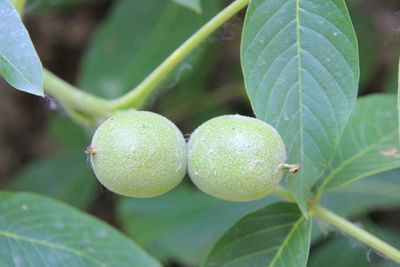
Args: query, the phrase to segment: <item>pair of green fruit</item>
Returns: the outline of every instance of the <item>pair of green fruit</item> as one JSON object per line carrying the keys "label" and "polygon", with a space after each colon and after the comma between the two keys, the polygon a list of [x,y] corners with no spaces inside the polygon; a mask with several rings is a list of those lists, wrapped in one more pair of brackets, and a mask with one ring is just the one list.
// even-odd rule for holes
{"label": "pair of green fruit", "polygon": [[100,182],[108,189],[118,194],[135,197],[151,197],[160,195],[169,191],[181,182],[187,170],[194,184],[203,191],[217,198],[234,201],[248,201],[262,198],[272,192],[279,183],[283,174],[283,168],[286,157],[283,141],[275,129],[266,123],[257,119],[238,115],[229,115],[217,117],[206,122],[196,129],[191,136],[187,145],[181,132],[171,121],[160,115],[145,111],[128,111],[113,116],[100,125],[94,135],[88,151],[93,169]]}

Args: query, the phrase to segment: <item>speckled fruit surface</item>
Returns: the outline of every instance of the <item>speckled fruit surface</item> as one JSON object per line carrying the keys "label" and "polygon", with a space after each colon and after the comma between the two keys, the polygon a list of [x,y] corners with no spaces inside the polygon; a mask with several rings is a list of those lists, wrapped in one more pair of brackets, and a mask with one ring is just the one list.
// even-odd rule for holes
{"label": "speckled fruit surface", "polygon": [[217,198],[234,201],[249,201],[262,198],[272,192],[279,183],[283,174],[282,164],[286,161],[285,147],[281,138],[275,129],[266,123],[254,118],[237,115],[225,115],[209,120],[196,129],[190,139],[188,146],[188,173],[195,185],[203,191]]}
{"label": "speckled fruit surface", "polygon": [[163,194],[176,186],[184,177],[186,170],[186,144],[181,132],[173,123],[163,116],[148,111],[128,111],[116,115],[103,122],[96,131],[92,139],[90,160],[94,171],[99,181],[109,190],[122,195],[137,197],[151,197]]}

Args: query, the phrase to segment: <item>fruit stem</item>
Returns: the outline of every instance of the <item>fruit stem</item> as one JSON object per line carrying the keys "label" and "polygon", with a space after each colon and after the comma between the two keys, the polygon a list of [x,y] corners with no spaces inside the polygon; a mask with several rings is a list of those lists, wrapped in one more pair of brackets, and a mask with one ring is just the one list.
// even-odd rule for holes
{"label": "fruit stem", "polygon": [[87,126],[91,126],[96,125],[96,124],[95,120],[84,114],[83,114],[75,109],[73,109],[65,105],[63,106],[67,114],[71,119],[72,120],[78,124]]}
{"label": "fruit stem", "polygon": [[365,244],[378,251],[385,256],[389,258],[398,263],[400,263],[400,251],[373,235],[341,217],[323,207],[319,205],[313,205],[315,206],[310,206],[310,210],[313,214],[322,219],[346,233],[357,239]]}
{"label": "fruit stem", "polygon": [[287,171],[288,171],[293,174],[295,174],[299,173],[301,168],[301,164],[286,164],[286,163],[282,165],[282,168]]}
{"label": "fruit stem", "polygon": [[290,202],[294,202],[295,201],[292,195],[289,190],[285,188],[282,186],[278,185],[275,189],[273,193],[274,194]]}
{"label": "fruit stem", "polygon": [[49,71],[44,68],[43,74],[44,82],[44,86],[48,94],[56,98],[63,106],[67,107],[68,110],[75,109],[87,114],[100,116],[101,117],[107,117],[108,111],[106,107],[109,101],[105,99],[89,94],[77,88],[63,80],[58,77]]}
{"label": "fruit stem", "polygon": [[215,31],[223,24],[242,9],[249,3],[249,0],[236,0],[231,4],[219,13],[208,22],[188,39],[179,47],[177,49],[134,89],[123,96],[114,100],[110,104],[110,109],[112,110],[125,109],[129,107],[140,108],[144,105],[146,101],[151,94],[169,73],[189,54],[204,40]]}

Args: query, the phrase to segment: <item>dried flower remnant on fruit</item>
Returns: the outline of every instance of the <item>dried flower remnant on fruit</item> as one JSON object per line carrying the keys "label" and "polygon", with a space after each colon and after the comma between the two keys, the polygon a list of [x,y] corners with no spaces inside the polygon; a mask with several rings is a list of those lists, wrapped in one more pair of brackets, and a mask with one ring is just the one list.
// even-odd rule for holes
{"label": "dried flower remnant on fruit", "polygon": [[88,155],[92,155],[94,152],[93,151],[93,147],[92,146],[88,146],[85,150],[84,153]]}

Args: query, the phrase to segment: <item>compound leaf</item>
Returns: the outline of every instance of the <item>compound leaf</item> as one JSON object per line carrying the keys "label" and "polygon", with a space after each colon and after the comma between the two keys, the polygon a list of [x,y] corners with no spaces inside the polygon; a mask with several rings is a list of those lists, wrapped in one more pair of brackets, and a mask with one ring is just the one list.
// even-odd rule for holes
{"label": "compound leaf", "polygon": [[28,32],[23,24],[19,15],[9,0],[0,0],[0,73],[14,88],[36,95],[43,96],[42,77],[42,66],[40,60],[30,39]]}
{"label": "compound leaf", "polygon": [[241,58],[246,88],[256,116],[275,127],[282,136],[287,148],[289,162],[303,164],[302,173],[288,177],[288,185],[306,217],[307,206],[305,200],[309,190],[323,172],[328,167],[338,141],[356,99],[359,76],[359,69],[356,37],[344,0],[251,0],[245,20],[241,49]]}
{"label": "compound leaf", "polygon": [[[226,230],[236,221],[246,214],[273,202],[277,202],[279,198],[272,196],[256,201],[237,203],[220,200],[184,185],[180,186],[168,193],[159,197],[148,199],[137,199],[125,197],[118,198],[117,207],[117,215],[122,228],[126,232],[133,237],[135,241],[147,249],[158,258],[166,262],[173,260],[189,265],[197,266],[205,256],[210,247],[216,240],[219,235]],[[187,241],[190,236],[190,242]]]}
{"label": "compound leaf", "polygon": [[370,95],[359,99],[356,106],[340,140],[337,150],[328,172],[320,187],[320,190],[328,190],[346,184],[373,174],[400,167],[400,153],[398,147],[398,115],[396,105],[396,97],[393,95]]}
{"label": "compound leaf", "polygon": [[400,169],[396,169],[376,174],[350,184],[343,186],[324,193],[321,199],[321,205],[342,216],[351,217],[356,217],[364,215],[373,210],[377,210],[392,209],[400,206]]}
{"label": "compound leaf", "polygon": [[282,202],[267,206],[252,213],[245,216],[229,229],[216,243],[205,261],[204,266],[224,266],[231,267],[235,266],[239,267],[244,266],[267,266],[272,267],[276,266],[295,267],[299,267],[306,266],[310,247],[311,225],[311,220],[306,220],[299,209],[295,204]]}
{"label": "compound leaf", "polygon": [[124,266],[137,266],[160,267],[159,263],[126,237],[111,227],[90,216],[88,216],[73,208],[54,200],[29,193],[15,193],[1,192],[0,197],[0,266],[7,266]]}

